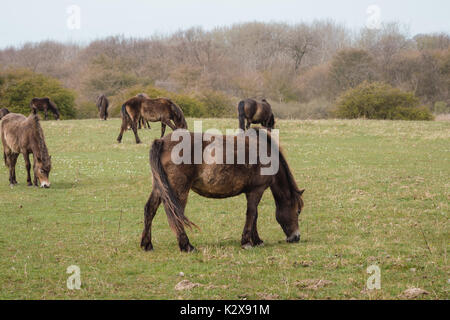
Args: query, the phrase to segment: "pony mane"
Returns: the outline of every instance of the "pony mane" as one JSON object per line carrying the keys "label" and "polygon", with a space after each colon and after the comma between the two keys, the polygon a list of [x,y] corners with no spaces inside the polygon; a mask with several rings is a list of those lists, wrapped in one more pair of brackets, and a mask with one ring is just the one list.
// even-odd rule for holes
{"label": "pony mane", "polygon": [[174,115],[175,120],[182,125],[183,125],[183,128],[187,129],[187,125],[183,112],[179,106],[175,104],[172,100],[168,99],[166,99],[170,102],[171,106],[171,109]]}
{"label": "pony mane", "polygon": [[[290,168],[287,162],[283,152],[281,146],[278,145],[279,155],[279,161],[280,167],[282,167],[286,173],[286,177],[292,196],[298,196],[302,194],[302,193],[299,189],[294,177],[293,176]],[[272,143],[276,143],[273,140],[269,131],[266,131],[267,137],[269,138],[268,141],[269,143],[268,148],[270,147]],[[259,135],[260,128],[255,128]]]}
{"label": "pony mane", "polygon": [[39,151],[39,156],[41,161],[43,162],[44,166],[49,166],[50,164],[50,159],[45,141],[44,135],[38,116],[34,114],[32,114],[27,118],[30,123],[34,131],[34,133],[38,141]]}

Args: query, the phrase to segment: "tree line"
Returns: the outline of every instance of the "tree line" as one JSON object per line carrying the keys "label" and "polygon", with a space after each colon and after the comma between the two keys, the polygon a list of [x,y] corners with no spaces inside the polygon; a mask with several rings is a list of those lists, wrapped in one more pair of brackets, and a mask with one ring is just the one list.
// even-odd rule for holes
{"label": "tree line", "polygon": [[96,116],[95,99],[102,92],[112,99],[112,115],[118,115],[122,98],[134,92],[145,90],[161,94],[176,96],[180,100],[189,99],[198,110],[191,113],[196,116],[229,116],[234,114],[237,101],[243,98],[268,98],[279,117],[308,118],[323,118],[337,116],[336,108],[345,93],[365,83],[379,83],[411,94],[418,99],[417,105],[436,113],[450,113],[450,37],[447,33],[410,36],[398,23],[387,23],[380,30],[365,29],[353,31],[334,21],[327,20],[310,23],[291,24],[251,22],[207,30],[197,27],[181,30],[169,35],[153,35],[146,38],[128,38],[117,36],[97,40],[85,45],[47,41],[25,44],[19,47],[11,47],[0,50],[0,103],[5,103],[5,83],[16,74],[37,73],[57,80],[73,95],[75,111],[72,116],[83,117]]}

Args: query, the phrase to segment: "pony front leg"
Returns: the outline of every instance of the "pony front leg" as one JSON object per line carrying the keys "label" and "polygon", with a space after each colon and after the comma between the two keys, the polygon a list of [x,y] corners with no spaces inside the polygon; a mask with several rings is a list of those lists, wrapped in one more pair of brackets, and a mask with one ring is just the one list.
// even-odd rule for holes
{"label": "pony front leg", "polygon": [[262,244],[262,241],[257,234],[256,228],[257,212],[257,207],[260,201],[263,194],[264,190],[262,191],[258,191],[246,194],[247,202],[246,222],[243,230],[241,242],[241,247],[245,249],[249,249],[253,246]]}
{"label": "pony front leg", "polygon": [[151,240],[151,233],[152,221],[154,217],[161,202],[161,198],[158,192],[155,188],[151,194],[146,204],[144,211],[144,229],[142,233],[141,242],[141,248],[147,251],[153,250],[153,246]]}
{"label": "pony front leg", "polygon": [[164,136],[166,128],[166,126],[162,121],[161,126],[161,137],[159,138],[162,138]]}
{"label": "pony front leg", "polygon": [[27,173],[27,184],[28,186],[32,186],[30,170],[31,170],[31,165],[28,152],[27,154],[23,154],[24,159],[26,167]]}

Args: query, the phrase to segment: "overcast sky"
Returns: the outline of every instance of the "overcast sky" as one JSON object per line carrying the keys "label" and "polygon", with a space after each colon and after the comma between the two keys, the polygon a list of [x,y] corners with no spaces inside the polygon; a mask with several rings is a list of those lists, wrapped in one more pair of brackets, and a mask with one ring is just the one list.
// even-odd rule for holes
{"label": "overcast sky", "polygon": [[[450,32],[450,0],[327,0],[203,0],[38,0],[16,0],[12,1],[0,0],[0,48],[20,45],[28,41],[53,40],[87,43],[91,40],[111,35],[121,35],[137,37],[146,37],[155,33],[164,34],[193,26],[201,26],[206,29],[241,22],[255,21],[296,23],[312,21],[316,19],[331,19],[344,24],[353,30],[365,26],[368,20],[372,22],[377,19],[377,8],[379,8],[379,21],[384,22],[397,21],[409,27],[410,34],[437,32]],[[373,5],[377,6],[370,14],[366,11]],[[80,9],[79,20],[77,9]]]}

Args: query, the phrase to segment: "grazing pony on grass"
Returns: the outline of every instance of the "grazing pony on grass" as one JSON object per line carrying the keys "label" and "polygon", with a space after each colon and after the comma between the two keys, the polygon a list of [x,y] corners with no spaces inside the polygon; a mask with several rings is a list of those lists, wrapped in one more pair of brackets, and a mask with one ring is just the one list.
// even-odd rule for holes
{"label": "grazing pony on grass", "polygon": [[102,120],[107,120],[108,116],[108,112],[109,102],[107,98],[103,93],[102,95],[98,96],[97,100],[96,105],[98,109],[100,118]]}
{"label": "grazing pony on grass", "polygon": [[30,103],[30,107],[33,113],[35,114],[39,111],[43,111],[44,113],[44,120],[47,120],[47,115],[49,109],[52,113],[53,113],[56,120],[60,120],[60,113],[57,107],[54,102],[53,102],[47,97],[43,98],[33,98]]}
{"label": "grazing pony on grass", "polygon": [[6,108],[1,108],[0,111],[0,120],[6,115],[10,113],[8,109]]}
{"label": "grazing pony on grass", "polygon": [[51,156],[49,156],[43,132],[39,122],[38,116],[33,114],[27,117],[20,114],[10,113],[2,119],[0,132],[3,148],[5,165],[9,168],[9,181],[11,186],[17,184],[15,169],[17,159],[20,153],[23,155],[27,172],[27,182],[28,186],[32,186],[30,171],[31,167],[29,155],[33,154],[34,185],[38,187],[38,179],[40,187],[46,188],[50,188],[49,176],[51,168]]}
{"label": "grazing pony on grass", "polygon": [[[239,102],[238,107],[239,121],[239,125],[240,129],[244,130],[249,128],[252,123],[256,124],[260,124],[264,127],[270,130],[274,128],[275,121],[270,104],[264,98],[260,103],[253,99],[247,99]],[[245,120],[247,120],[247,124],[245,126]]]}
{"label": "grazing pony on grass", "polygon": [[176,130],[178,128],[187,129],[187,124],[182,111],[175,103],[168,99],[164,98],[149,99],[141,96],[137,97],[134,97],[125,102],[122,107],[122,121],[121,130],[117,140],[120,144],[123,136],[123,132],[127,130],[129,122],[131,123],[131,127],[134,133],[136,141],[139,145],[141,141],[137,133],[138,123],[141,117],[146,121],[156,122],[160,120],[162,124],[161,129],[161,137],[165,136],[164,135],[167,124],[172,130]]}
{"label": "grazing pony on grass", "polygon": [[[141,116],[139,121],[138,124],[138,129],[145,128],[151,129],[151,127],[149,121],[144,121],[143,117]],[[135,96],[137,97],[141,97],[145,98],[150,99],[150,98],[147,94],[143,93],[140,93]]]}
{"label": "grazing pony on grass", "polygon": [[[176,132],[154,141],[150,153],[150,163],[153,179],[153,189],[144,209],[144,228],[141,240],[141,247],[147,251],[153,249],[151,238],[151,231],[152,221],[161,203],[163,203],[170,227],[175,232],[180,251],[189,252],[194,250],[184,230],[184,226],[196,226],[185,215],[185,208],[188,198],[188,194],[191,189],[200,195],[209,198],[225,198],[232,197],[245,193],[247,201],[246,220],[241,239],[241,246],[245,249],[263,244],[257,232],[258,205],[266,189],[270,188],[276,204],[276,219],[285,233],[287,242],[298,242],[300,238],[298,223],[298,218],[304,204],[302,198],[303,190],[299,190],[283,154],[279,153],[279,166],[276,173],[268,175],[261,174],[262,168],[268,166],[262,164],[258,156],[255,164],[236,164],[238,155],[237,146],[238,136],[227,136],[234,141],[234,145],[228,151],[234,159],[234,164],[222,164],[203,161],[199,164],[194,164],[194,152],[197,148],[203,152],[211,144],[211,140],[203,141],[194,137],[194,133],[187,133],[191,158],[190,164],[186,163],[176,164],[172,161],[172,152],[179,142],[171,140],[171,136],[178,132]],[[249,145],[256,142],[260,148],[259,140],[253,137],[244,136],[245,154],[245,159],[249,159]],[[227,153],[226,136],[222,136],[223,145],[219,142],[214,154],[222,154],[224,158]],[[262,138],[268,140],[267,145],[275,143],[265,130],[258,130],[257,136],[263,134]],[[174,153],[179,154],[180,149],[176,148]],[[207,134],[201,134],[203,138]]]}

